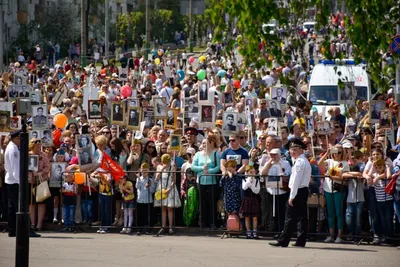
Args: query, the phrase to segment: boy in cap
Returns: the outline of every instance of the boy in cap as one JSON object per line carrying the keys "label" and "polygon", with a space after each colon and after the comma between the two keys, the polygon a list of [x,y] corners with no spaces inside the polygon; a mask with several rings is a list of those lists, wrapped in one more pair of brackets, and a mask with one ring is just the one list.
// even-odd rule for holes
{"label": "boy in cap", "polygon": [[137,196],[137,209],[138,227],[147,227],[147,229],[139,229],[138,232],[139,234],[144,232],[151,233],[150,227],[152,226],[152,219],[153,217],[152,212],[153,208],[149,206],[153,203],[153,194],[155,191],[155,183],[153,178],[149,175],[150,165],[146,162],[141,165],[141,173],[140,177],[136,180]]}

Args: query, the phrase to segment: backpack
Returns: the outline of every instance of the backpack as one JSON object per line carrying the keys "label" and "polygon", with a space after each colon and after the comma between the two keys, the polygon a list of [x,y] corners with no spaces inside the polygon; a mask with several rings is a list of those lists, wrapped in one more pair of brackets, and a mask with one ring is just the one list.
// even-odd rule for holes
{"label": "backpack", "polygon": [[239,217],[237,214],[233,213],[228,215],[227,222],[226,226],[228,234],[229,233],[239,233],[240,231],[240,224]]}

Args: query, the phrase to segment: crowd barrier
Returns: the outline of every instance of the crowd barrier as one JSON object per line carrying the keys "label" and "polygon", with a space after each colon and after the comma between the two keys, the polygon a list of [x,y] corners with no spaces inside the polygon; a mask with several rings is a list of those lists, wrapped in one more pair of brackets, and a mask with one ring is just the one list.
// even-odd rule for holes
{"label": "crowd barrier", "polygon": [[[219,185],[219,179],[222,175],[221,174],[211,175],[217,177],[216,183],[211,185],[211,192],[215,194],[211,196],[213,205],[210,204],[211,212],[214,216],[211,223],[213,227],[206,227],[201,223],[205,208],[201,206],[205,197],[199,191],[199,185],[195,186],[194,190],[198,191],[198,205],[195,217],[191,221],[187,219],[189,216],[189,209],[184,209],[184,201],[190,201],[190,196],[185,199],[180,196],[182,175],[181,171],[168,172],[175,175],[175,184],[176,190],[172,190],[172,194],[178,194],[181,204],[180,208],[173,208],[173,222],[172,227],[189,228],[197,228],[199,232],[220,232],[224,229],[227,216],[226,212],[221,207],[221,199],[223,202],[223,189]],[[265,183],[271,184],[276,183],[275,189],[287,186],[289,177],[285,176],[262,176],[256,175],[254,179],[259,179],[261,187],[260,194],[262,205],[267,205],[267,218],[261,218],[260,224],[264,225],[277,220],[277,226],[275,230],[266,228],[258,233],[270,235],[279,234],[282,230],[283,221],[285,211],[280,208],[286,205],[287,199],[283,204],[281,197],[273,197],[272,202],[268,199],[267,187],[265,187]],[[71,227],[77,231],[80,229],[102,227],[93,223],[100,220],[100,204],[98,191],[94,191],[82,192],[82,185],[79,185],[79,191],[77,197],[76,210],[81,212],[81,217],[87,219],[84,221],[80,221],[75,217],[76,224]],[[156,230],[161,228],[162,224],[161,217],[162,219],[161,209],[166,206],[166,201],[161,200],[161,208],[154,207],[154,203],[147,203],[147,218],[141,218],[141,222],[145,221],[146,225],[138,225],[138,218],[143,215],[138,213],[138,209],[134,208],[134,223],[132,227],[133,230],[146,229]],[[309,210],[313,209],[317,216],[317,220],[321,223],[320,216],[326,215],[324,195],[320,193],[319,185],[318,190],[310,195],[308,204]],[[114,191],[110,208],[111,222],[119,211],[123,219],[123,212],[116,207],[121,207],[121,201],[117,199]],[[127,171],[127,175],[134,185],[135,200],[137,197],[135,182],[141,171]],[[89,199],[93,200],[92,211],[93,222],[88,221],[90,212],[88,207],[82,209],[82,203],[87,205]],[[319,236],[320,235],[327,236],[329,233],[325,231],[321,232],[309,231],[309,235]],[[62,194],[60,189],[59,195],[60,199],[58,209],[62,211],[63,202]],[[313,175],[311,181],[328,177],[321,175],[317,176]],[[342,184],[345,184],[354,179],[359,180],[361,178],[351,178],[343,180]],[[343,220],[345,220],[346,200],[344,197],[343,202],[344,211]],[[368,218],[368,208],[364,207],[364,218]],[[106,225],[107,228],[121,228],[124,226]],[[359,237],[372,238],[372,234],[368,233]],[[89,174],[85,174],[85,178],[84,184],[88,184]],[[149,176],[155,178],[155,172],[149,170]],[[184,189],[187,193],[190,188],[189,184],[185,183],[186,187]],[[64,172],[63,176],[75,174],[73,172]],[[34,200],[36,215],[38,210],[37,204]],[[243,232],[245,231],[244,223],[241,221]],[[49,199],[53,200],[55,194]],[[62,188],[62,180],[59,187]],[[356,201],[358,192],[356,189]],[[261,216],[265,216],[264,211]],[[246,177],[241,175],[243,179]],[[367,196],[365,200],[367,203]]]}

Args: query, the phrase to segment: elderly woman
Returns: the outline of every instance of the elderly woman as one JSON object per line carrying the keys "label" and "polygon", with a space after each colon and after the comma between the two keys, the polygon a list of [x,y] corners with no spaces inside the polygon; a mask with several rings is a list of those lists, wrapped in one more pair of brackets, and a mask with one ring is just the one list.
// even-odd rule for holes
{"label": "elderly woman", "polygon": [[[28,180],[30,184],[32,189],[41,183],[41,181],[45,181],[49,180],[50,166],[50,162],[46,153],[42,151],[42,145],[40,139],[32,138],[29,143],[29,156],[38,156],[38,171],[30,171],[29,173]],[[30,217],[33,228],[36,228],[39,232],[43,227],[43,221],[45,216],[46,206],[43,202],[36,203],[35,196],[31,193],[29,210],[30,212]],[[38,206],[38,217],[36,213],[35,204],[39,205]]]}
{"label": "elderly woman", "polygon": [[150,158],[148,154],[144,153],[143,152],[143,146],[140,140],[136,139],[134,139],[129,156],[127,162],[128,165],[130,165],[130,170],[134,171],[138,171],[141,165],[141,164],[146,162],[150,164]]}

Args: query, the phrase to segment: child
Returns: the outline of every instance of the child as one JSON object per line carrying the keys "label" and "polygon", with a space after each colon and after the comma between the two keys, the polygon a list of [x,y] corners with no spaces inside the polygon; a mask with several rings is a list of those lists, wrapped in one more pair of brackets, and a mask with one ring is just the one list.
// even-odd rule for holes
{"label": "child", "polygon": [[150,165],[147,163],[143,163],[141,166],[141,176],[136,180],[137,196],[137,213],[138,223],[137,221],[139,227],[149,227],[146,229],[139,229],[137,234],[142,234],[145,230],[147,234],[151,234],[150,228],[148,228],[152,226],[152,221],[153,217],[152,210],[153,209],[151,203],[153,203],[153,195],[155,191],[155,183],[152,177],[149,177],[149,173]]}
{"label": "child", "polygon": [[[256,171],[253,166],[246,166],[246,174],[247,178],[244,180],[242,180],[242,188],[244,191],[244,197],[242,201],[240,209],[240,213],[245,217],[246,233],[247,240],[253,236],[254,239],[258,239],[257,230],[258,222],[257,220],[261,213],[259,193],[260,189],[260,184],[259,179],[256,179],[255,174],[256,176]],[[251,232],[250,219],[252,218],[253,225],[253,232]]]}
{"label": "child", "polygon": [[[94,178],[90,177],[84,182],[82,189],[82,196],[81,205],[83,221],[83,224],[87,224],[87,225],[91,226],[93,221],[93,204],[96,199],[98,199],[98,195],[97,190],[96,188],[98,184],[98,180]],[[90,184],[90,189],[89,187]]]}
{"label": "child", "polygon": [[228,214],[235,213],[239,212],[241,196],[240,193],[241,179],[236,173],[236,168],[237,164],[236,160],[229,160],[225,162],[226,171],[226,175],[223,176],[220,181],[220,185],[223,189],[224,195],[224,206],[225,210]]}
{"label": "child", "polygon": [[159,156],[155,156],[157,157],[152,158],[151,162],[152,166],[151,171],[155,171],[159,168],[158,167],[161,163],[161,158]]}
{"label": "child", "polygon": [[[49,184],[50,188],[50,192],[53,197],[54,195],[53,204],[53,223],[57,224],[58,222],[59,202],[61,181],[57,181],[60,177],[62,180],[62,175],[59,177],[51,177]],[[65,154],[65,150],[60,149],[56,154],[56,161],[54,162],[58,162],[61,163],[66,162]]]}
{"label": "child", "polygon": [[[393,220],[394,212],[393,201],[393,197],[385,192],[385,188],[391,177],[391,173],[390,168],[386,168],[386,164],[384,159],[378,159],[373,164],[374,168],[370,168],[369,175],[373,177],[373,183],[375,187],[375,193],[377,201],[377,206],[380,222],[381,220],[382,229],[386,239],[383,239],[383,243],[389,242],[388,238],[393,238],[393,227],[394,229]],[[375,173],[372,172],[375,168]]]}
{"label": "child", "polygon": [[74,182],[74,176],[72,175],[67,175],[65,179],[66,180],[62,187],[63,199],[63,216],[64,224],[66,227],[62,230],[71,232],[73,231],[71,227],[73,225],[75,216],[77,186]]}
{"label": "child", "polygon": [[187,170],[183,173],[182,171],[182,174],[184,174],[183,178],[181,182],[181,196],[183,199],[186,198],[188,189],[193,186],[196,186],[196,176],[193,170],[190,167],[186,169]]}
{"label": "child", "polygon": [[127,234],[131,233],[131,229],[133,222],[134,197],[133,185],[131,181],[128,181],[128,176],[124,176],[120,179],[119,184],[119,189],[122,195],[123,199],[124,222],[124,228],[119,232],[122,234]]}

